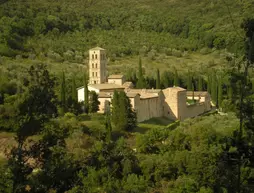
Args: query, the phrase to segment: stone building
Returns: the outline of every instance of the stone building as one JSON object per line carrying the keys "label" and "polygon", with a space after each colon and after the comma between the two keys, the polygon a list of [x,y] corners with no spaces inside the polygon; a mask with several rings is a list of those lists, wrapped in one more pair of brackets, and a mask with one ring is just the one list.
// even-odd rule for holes
{"label": "stone building", "polygon": [[[133,84],[130,82],[126,82],[124,75],[110,75],[107,79],[106,75],[107,69],[106,71],[107,64],[106,53],[104,49],[97,47],[89,50],[89,80],[88,91],[94,91],[98,94],[98,98],[100,102],[99,109],[99,113],[104,113],[110,109],[110,103],[112,99],[114,90],[124,91],[131,102],[132,108],[136,111],[137,115],[137,121],[140,122],[150,119],[154,117],[167,117],[174,120],[184,120],[184,119],[197,116],[211,110],[211,101],[210,96],[208,92],[190,92],[186,91],[186,89],[178,87],[170,87],[162,90],[160,89],[133,89]],[[77,89],[79,101],[84,101],[84,86]],[[189,104],[187,100],[194,99],[196,102],[193,104]]]}

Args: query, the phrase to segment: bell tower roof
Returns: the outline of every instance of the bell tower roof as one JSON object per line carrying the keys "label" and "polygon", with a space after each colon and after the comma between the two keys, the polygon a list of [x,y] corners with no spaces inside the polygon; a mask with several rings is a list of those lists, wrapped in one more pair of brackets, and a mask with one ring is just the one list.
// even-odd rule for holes
{"label": "bell tower roof", "polygon": [[89,50],[106,50],[100,47],[95,47]]}

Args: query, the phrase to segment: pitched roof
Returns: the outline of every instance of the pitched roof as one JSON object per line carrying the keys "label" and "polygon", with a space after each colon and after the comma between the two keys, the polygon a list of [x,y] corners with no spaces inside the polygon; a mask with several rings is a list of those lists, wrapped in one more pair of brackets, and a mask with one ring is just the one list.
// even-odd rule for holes
{"label": "pitched roof", "polygon": [[95,47],[89,50],[106,50],[100,47]]}
{"label": "pitched roof", "polygon": [[110,79],[121,79],[125,76],[120,74],[118,75],[111,75],[107,78]]}
{"label": "pitched roof", "polygon": [[111,89],[122,89],[126,88],[124,87],[123,86],[111,83],[105,83],[101,84],[89,84],[88,87],[91,87],[99,90],[103,90],[106,89],[104,90]]}

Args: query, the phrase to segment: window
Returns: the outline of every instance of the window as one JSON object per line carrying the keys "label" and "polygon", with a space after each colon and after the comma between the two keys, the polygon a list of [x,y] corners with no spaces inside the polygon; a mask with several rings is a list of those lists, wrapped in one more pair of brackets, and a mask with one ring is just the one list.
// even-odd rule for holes
{"label": "window", "polygon": [[94,81],[94,84],[96,84],[96,81]]}
{"label": "window", "polygon": [[97,67],[97,62],[96,64],[96,69]]}
{"label": "window", "polygon": [[92,68],[94,68],[94,63],[92,63]]}
{"label": "window", "polygon": [[95,59],[97,59],[97,54],[95,54]]}
{"label": "window", "polygon": [[94,72],[92,72],[92,77],[94,77]]}
{"label": "window", "polygon": [[94,54],[92,54],[92,59],[94,59]]}
{"label": "window", "polygon": [[97,71],[96,73],[96,78],[97,76]]}

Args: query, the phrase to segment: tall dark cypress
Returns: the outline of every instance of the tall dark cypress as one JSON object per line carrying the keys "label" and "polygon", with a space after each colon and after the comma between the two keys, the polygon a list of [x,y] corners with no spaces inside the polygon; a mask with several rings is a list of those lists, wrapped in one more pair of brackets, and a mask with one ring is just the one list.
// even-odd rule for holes
{"label": "tall dark cypress", "polygon": [[141,88],[146,88],[146,84],[143,74],[142,65],[142,61],[140,57],[139,58],[139,65],[138,76],[138,80],[136,86],[138,88],[143,89]]}
{"label": "tall dark cypress", "polygon": [[221,107],[222,102],[223,98],[223,94],[222,83],[222,79],[220,76],[218,79],[218,106]]}
{"label": "tall dark cypress", "polygon": [[180,83],[177,70],[175,68],[174,77],[174,86],[179,86],[180,84]]}
{"label": "tall dark cypress", "polygon": [[84,75],[84,109],[85,113],[87,113],[88,115],[89,109],[89,95],[88,91],[89,93],[88,88],[88,78],[86,72]]}
{"label": "tall dark cypress", "polygon": [[159,69],[157,69],[157,73],[156,84],[156,89],[160,89],[161,88],[160,77],[160,73]]}
{"label": "tall dark cypress", "polygon": [[72,100],[76,102],[77,102],[78,98],[77,100],[77,94],[76,85],[75,76],[73,76],[72,81]]}
{"label": "tall dark cypress", "polygon": [[200,75],[198,78],[198,91],[203,91],[203,79]]}
{"label": "tall dark cypress", "polygon": [[62,113],[65,113],[66,111],[66,91],[65,78],[65,74],[66,73],[62,72],[61,88],[61,103]]}
{"label": "tall dark cypress", "polygon": [[218,87],[217,78],[215,72],[213,72],[211,80],[212,84],[211,85],[211,90],[212,100],[217,107],[218,105]]}
{"label": "tall dark cypress", "polygon": [[192,91],[192,77],[190,72],[188,70],[188,74],[187,85],[187,89],[188,91]]}

